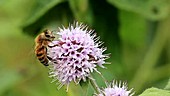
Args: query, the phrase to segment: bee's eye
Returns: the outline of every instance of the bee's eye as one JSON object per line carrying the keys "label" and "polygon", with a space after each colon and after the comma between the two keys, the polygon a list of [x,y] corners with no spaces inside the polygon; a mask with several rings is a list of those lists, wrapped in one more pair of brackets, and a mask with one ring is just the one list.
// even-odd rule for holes
{"label": "bee's eye", "polygon": [[45,30],[43,31],[45,35],[48,34],[48,30]]}
{"label": "bee's eye", "polygon": [[45,30],[45,34],[48,34],[47,30],[46,32]]}
{"label": "bee's eye", "polygon": [[44,35],[48,38],[52,37],[48,34],[46,34]]}

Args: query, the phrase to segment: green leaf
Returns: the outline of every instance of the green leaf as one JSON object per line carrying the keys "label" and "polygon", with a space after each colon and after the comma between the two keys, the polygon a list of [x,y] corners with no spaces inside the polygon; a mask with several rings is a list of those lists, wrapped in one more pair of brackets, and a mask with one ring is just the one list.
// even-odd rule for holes
{"label": "green leaf", "polygon": [[31,11],[29,18],[28,16],[28,20],[25,22],[24,26],[27,26],[34,23],[35,21],[41,17],[48,11],[53,7],[59,4],[64,1],[66,0],[36,0],[33,8],[32,9],[32,13]]}
{"label": "green leaf", "polygon": [[[24,26],[23,27],[24,32],[30,35],[35,36],[35,34],[36,34],[42,30],[43,28],[52,30],[56,30],[57,27],[61,26],[61,24],[65,26],[68,25],[68,20],[69,22],[72,18],[73,17],[72,14],[69,9],[68,4],[69,3],[65,2],[60,4],[58,2],[58,5],[49,10],[46,11],[49,11],[42,16],[37,17],[34,21],[35,22],[29,23]],[[32,19],[29,19],[29,21],[32,21]],[[33,17],[35,16],[31,17],[29,18],[35,18]]]}
{"label": "green leaf", "polygon": [[170,78],[168,82],[168,83],[164,89],[169,90],[170,90]]}
{"label": "green leaf", "polygon": [[169,0],[155,0],[157,1],[153,0],[107,0],[108,2],[114,6],[118,7],[117,8],[133,12],[138,13],[152,20],[157,20],[162,19],[168,16],[169,12]]}
{"label": "green leaf", "polygon": [[170,96],[170,91],[160,89],[156,88],[150,88],[146,90],[140,95],[138,96]]}

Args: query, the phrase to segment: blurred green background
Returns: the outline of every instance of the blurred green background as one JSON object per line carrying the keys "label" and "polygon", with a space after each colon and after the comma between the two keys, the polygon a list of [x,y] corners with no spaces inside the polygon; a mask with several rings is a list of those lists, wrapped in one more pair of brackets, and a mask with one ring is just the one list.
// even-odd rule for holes
{"label": "blurred green background", "polygon": [[[42,29],[47,28],[52,30],[56,30],[63,25],[67,27],[71,23],[75,21],[83,22],[96,31],[101,40],[105,42],[104,44],[108,49],[106,53],[111,53],[111,57],[107,61],[112,63],[109,65],[104,65],[108,68],[106,69],[99,68],[100,71],[108,81],[112,81],[113,79],[127,81],[130,88],[134,88],[134,90],[138,95],[146,89],[153,86],[159,88],[164,88],[166,85],[170,76],[170,11],[170,0],[0,0],[0,66],[0,96],[82,96],[83,89],[79,86],[71,85],[67,94],[64,87],[57,91],[57,86],[54,82],[50,84],[51,80],[48,76],[48,69],[43,66],[39,62],[34,55],[34,38]],[[105,86],[98,73],[93,74],[96,79],[99,86]],[[86,96],[90,96],[94,93],[90,85],[87,90]]]}

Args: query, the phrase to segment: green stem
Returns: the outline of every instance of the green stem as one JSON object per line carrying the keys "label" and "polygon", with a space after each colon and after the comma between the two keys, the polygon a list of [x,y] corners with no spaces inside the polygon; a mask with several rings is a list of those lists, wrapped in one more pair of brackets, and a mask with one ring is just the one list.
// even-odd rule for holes
{"label": "green stem", "polygon": [[90,82],[92,86],[98,95],[100,93],[100,89],[97,84],[95,78],[94,80],[91,74],[89,80],[90,78]]}
{"label": "green stem", "polygon": [[169,33],[170,27],[168,27],[170,20],[170,18],[167,19],[169,20],[165,20],[159,23],[161,24],[159,25],[157,33],[150,48],[149,49],[145,57],[144,58],[143,62],[139,68],[134,76],[134,77],[131,83],[130,84],[131,87],[135,87],[133,88],[138,92],[142,89],[146,82],[148,82],[148,78],[152,78],[150,77],[154,66],[156,64],[159,57],[163,48],[166,43],[166,42],[168,39],[170,34]]}

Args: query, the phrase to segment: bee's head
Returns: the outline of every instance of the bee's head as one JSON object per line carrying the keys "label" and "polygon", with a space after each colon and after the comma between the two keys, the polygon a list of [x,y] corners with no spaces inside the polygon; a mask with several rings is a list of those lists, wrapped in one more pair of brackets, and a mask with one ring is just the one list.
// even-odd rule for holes
{"label": "bee's head", "polygon": [[51,31],[47,29],[43,31],[44,33],[45,38],[51,41],[53,41],[55,37],[52,32],[53,31]]}

